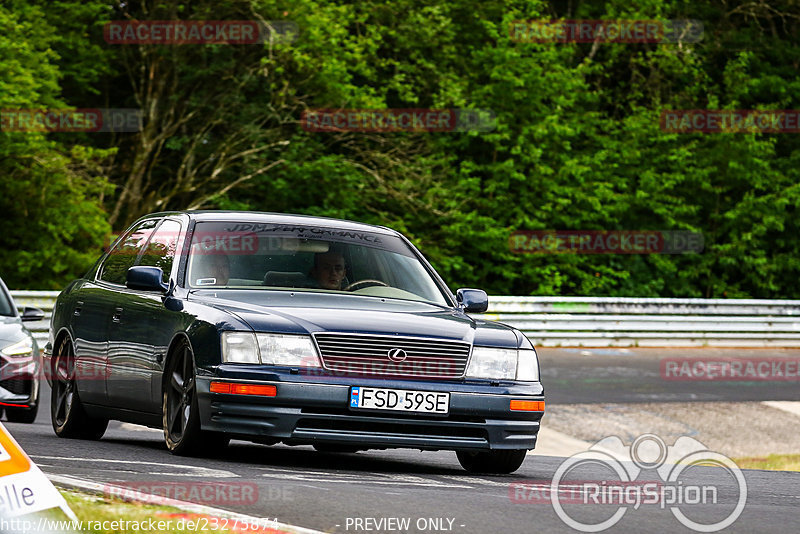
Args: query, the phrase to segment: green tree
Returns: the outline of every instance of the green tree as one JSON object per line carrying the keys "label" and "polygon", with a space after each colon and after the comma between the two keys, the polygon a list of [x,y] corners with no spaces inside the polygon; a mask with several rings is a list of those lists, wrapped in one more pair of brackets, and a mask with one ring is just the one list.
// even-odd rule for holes
{"label": "green tree", "polygon": [[[3,131],[0,136],[0,211],[3,215],[3,231],[0,235],[0,273],[11,288],[59,289],[65,282],[88,269],[100,250],[110,230],[100,202],[106,186],[103,164],[109,152],[79,145],[65,146],[39,133]],[[49,46],[52,31],[40,23],[44,15],[37,7],[14,3],[12,7],[0,6],[0,26],[5,30],[0,36],[0,110],[60,108],[65,106],[59,95],[58,57]]]}

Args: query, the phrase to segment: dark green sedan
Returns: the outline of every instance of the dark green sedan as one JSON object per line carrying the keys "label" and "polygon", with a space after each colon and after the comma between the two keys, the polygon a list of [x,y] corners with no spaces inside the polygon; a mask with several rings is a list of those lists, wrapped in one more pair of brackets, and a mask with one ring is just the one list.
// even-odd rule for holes
{"label": "dark green sedan", "polygon": [[52,387],[51,419],[58,437],[100,440],[110,419],[162,428],[168,449],[177,455],[219,452],[233,437],[267,444],[312,445],[319,450],[342,451],[394,448],[455,451],[462,466],[471,472],[512,473],[535,445],[545,404],[537,356],[529,340],[515,328],[467,315],[485,311],[489,300],[483,290],[459,289],[454,295],[418,250],[402,235],[388,228],[332,219],[268,213],[210,211],[157,213],[137,220],[83,278],[73,281],[57,298],[45,353],[46,375]]}

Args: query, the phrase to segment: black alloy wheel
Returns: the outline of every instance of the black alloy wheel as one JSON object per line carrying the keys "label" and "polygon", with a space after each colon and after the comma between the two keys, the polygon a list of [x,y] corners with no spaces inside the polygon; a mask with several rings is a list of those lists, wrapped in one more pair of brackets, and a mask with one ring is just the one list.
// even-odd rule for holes
{"label": "black alloy wheel", "polygon": [[162,413],[163,430],[167,446],[172,453],[178,455],[204,455],[218,452],[227,446],[229,438],[221,434],[201,430],[193,355],[188,342],[184,341],[177,346],[168,362],[165,374],[166,381],[163,394]]}
{"label": "black alloy wheel", "polygon": [[87,414],[79,398],[76,380],[76,371],[75,356],[72,343],[68,336],[64,336],[55,351],[53,364],[53,382],[51,398],[51,422],[56,435],[63,438],[94,440],[99,440],[106,431],[108,424],[108,419],[92,418]]}

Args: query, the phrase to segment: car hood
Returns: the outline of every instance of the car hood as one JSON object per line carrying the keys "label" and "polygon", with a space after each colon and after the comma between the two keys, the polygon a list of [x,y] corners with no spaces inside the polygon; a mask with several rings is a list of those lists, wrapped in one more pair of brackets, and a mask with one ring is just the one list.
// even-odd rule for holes
{"label": "car hood", "polygon": [[21,320],[17,317],[0,316],[0,343],[4,346],[21,340],[29,335],[26,329],[22,325]]}
{"label": "car hood", "polygon": [[254,331],[304,334],[322,332],[341,332],[388,335],[444,338],[489,346],[518,347],[520,340],[511,327],[470,317],[459,310],[417,302],[361,296],[260,290],[252,291],[225,290],[221,291],[204,290],[191,292],[189,300],[223,309],[245,321]]}

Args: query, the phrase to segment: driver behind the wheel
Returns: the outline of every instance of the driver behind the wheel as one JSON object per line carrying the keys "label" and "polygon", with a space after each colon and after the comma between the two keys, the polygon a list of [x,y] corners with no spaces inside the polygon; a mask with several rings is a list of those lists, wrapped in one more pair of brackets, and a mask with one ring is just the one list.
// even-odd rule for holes
{"label": "driver behind the wheel", "polygon": [[192,278],[195,280],[194,285],[201,286],[206,285],[223,286],[227,284],[229,280],[230,270],[230,265],[228,257],[221,253],[216,252],[206,255],[196,255]]}
{"label": "driver behind the wheel", "polygon": [[314,254],[314,264],[309,274],[312,279],[317,283],[319,287],[325,289],[338,290],[342,289],[346,274],[345,260],[342,254],[333,250],[327,252]]}

